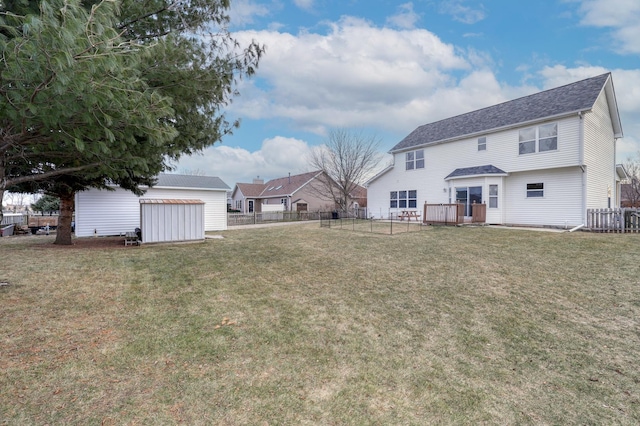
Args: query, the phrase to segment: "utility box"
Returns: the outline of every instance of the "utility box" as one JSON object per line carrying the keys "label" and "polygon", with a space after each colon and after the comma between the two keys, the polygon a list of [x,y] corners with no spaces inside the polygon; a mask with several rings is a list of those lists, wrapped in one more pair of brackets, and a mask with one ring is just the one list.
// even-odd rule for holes
{"label": "utility box", "polygon": [[204,202],[196,199],[140,199],[140,218],[142,243],[175,242],[204,240]]}

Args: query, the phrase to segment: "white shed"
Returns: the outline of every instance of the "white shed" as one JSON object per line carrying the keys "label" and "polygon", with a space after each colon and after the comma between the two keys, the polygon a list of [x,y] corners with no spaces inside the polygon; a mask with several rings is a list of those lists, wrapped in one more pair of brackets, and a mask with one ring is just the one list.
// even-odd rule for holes
{"label": "white shed", "polygon": [[148,189],[144,195],[139,197],[129,191],[115,186],[113,191],[93,189],[77,193],[75,200],[75,235],[79,237],[123,235],[141,227],[141,209],[140,200],[148,199],[197,200],[204,202],[204,231],[218,231],[227,229],[227,192],[230,188],[218,177],[169,174],[160,174],[156,185]]}
{"label": "white shed", "polygon": [[158,199],[140,199],[140,208],[142,243],[148,243],[204,240],[204,203],[200,200]]}

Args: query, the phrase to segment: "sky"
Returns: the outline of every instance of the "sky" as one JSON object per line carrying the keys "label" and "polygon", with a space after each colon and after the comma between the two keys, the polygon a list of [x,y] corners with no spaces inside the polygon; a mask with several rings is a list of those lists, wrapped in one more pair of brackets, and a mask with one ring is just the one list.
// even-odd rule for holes
{"label": "sky", "polygon": [[383,155],[380,167],[387,165],[391,158],[387,152],[418,126],[611,71],[625,138],[618,140],[617,162],[622,162],[640,151],[640,0],[485,0],[415,0],[410,2],[379,0],[231,0],[229,31],[243,46],[254,40],[265,46],[266,51],[254,76],[242,79],[237,87],[239,94],[225,110],[228,119],[241,119],[240,128],[200,154],[181,158],[173,172],[217,176],[232,188],[239,182],[252,182],[253,178],[271,179],[310,171],[307,158],[310,151],[322,145],[331,129],[347,129],[378,140]]}

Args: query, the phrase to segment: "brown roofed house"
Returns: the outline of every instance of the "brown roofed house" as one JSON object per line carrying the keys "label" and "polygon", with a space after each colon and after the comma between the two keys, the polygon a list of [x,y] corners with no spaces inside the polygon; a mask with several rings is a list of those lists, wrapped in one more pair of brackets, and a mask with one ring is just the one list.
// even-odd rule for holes
{"label": "brown roofed house", "polygon": [[[318,189],[323,175],[321,171],[310,172],[273,179],[265,183],[260,179],[254,179],[253,183],[237,183],[233,190],[231,198],[231,208],[246,213],[280,210],[287,211],[331,211],[337,208],[335,204],[329,197],[322,194]],[[359,191],[353,198],[352,203],[357,203],[361,208],[366,202],[366,191],[363,196]]]}

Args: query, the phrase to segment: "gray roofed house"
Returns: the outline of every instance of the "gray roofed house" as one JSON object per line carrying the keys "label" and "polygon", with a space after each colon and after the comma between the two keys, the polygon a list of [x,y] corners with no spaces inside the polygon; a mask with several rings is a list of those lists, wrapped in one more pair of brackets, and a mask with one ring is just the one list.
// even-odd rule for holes
{"label": "gray roofed house", "polygon": [[[463,137],[486,133],[541,120],[590,110],[601,93],[611,74],[605,74],[503,103],[420,126],[391,149],[391,153],[415,147],[459,139]],[[616,104],[612,104],[610,113],[614,118],[614,126],[617,137],[622,137],[622,130]],[[613,88],[611,85],[611,97]]]}
{"label": "gray roofed house", "polygon": [[186,175],[177,174],[159,173],[157,183],[153,186],[160,187],[193,188],[214,189],[221,189],[230,190],[230,187],[218,177],[208,176]]}
{"label": "gray roofed house", "polygon": [[419,212],[424,217],[424,204],[463,203],[465,216],[472,216],[475,208],[486,208],[487,223],[565,227],[586,224],[586,209],[616,207],[620,202],[620,181],[625,177],[615,162],[616,141],[623,135],[611,73],[607,73],[509,101],[420,126],[390,149],[394,163],[368,181],[368,206],[370,215],[384,218],[393,217],[407,210]]}
{"label": "gray roofed house", "polygon": [[[185,201],[200,201],[204,203],[203,213],[204,225],[204,231],[214,231],[227,229],[227,191],[231,188],[218,177],[171,174],[162,173],[157,176],[157,183],[146,190],[145,194],[139,197],[129,191],[115,186],[113,191],[93,189],[76,193],[75,232],[77,237],[122,235],[135,229],[141,227],[141,200],[179,200],[183,205]],[[185,214],[176,219],[184,222],[192,219],[190,214]],[[176,210],[179,203],[174,202]]]}

